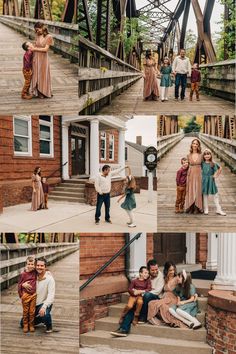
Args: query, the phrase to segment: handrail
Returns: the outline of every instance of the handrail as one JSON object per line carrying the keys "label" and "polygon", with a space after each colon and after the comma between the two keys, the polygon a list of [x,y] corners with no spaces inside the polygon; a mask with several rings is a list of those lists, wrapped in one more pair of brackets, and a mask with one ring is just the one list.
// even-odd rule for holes
{"label": "handrail", "polygon": [[65,166],[67,163],[68,165],[68,161],[64,163],[64,165],[63,163],[61,167],[55,170],[48,176],[47,175],[47,179],[51,178],[56,172],[61,171],[61,168]]}
{"label": "handrail", "polygon": [[80,292],[86,288],[95,278],[99,275],[115,260],[128,248],[129,248],[132,243],[138,239],[139,239],[142,234],[143,233],[138,233],[126,244],[113,256],[110,259],[110,260],[105,263],[101,268],[96,271],[94,275],[89,278],[84,284],[80,286]]}

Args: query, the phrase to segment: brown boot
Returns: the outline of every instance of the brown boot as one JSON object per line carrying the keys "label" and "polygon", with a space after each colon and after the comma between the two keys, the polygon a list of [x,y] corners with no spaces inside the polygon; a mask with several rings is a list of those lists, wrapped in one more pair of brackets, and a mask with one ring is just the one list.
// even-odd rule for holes
{"label": "brown boot", "polygon": [[35,332],[35,330],[34,325],[30,324],[29,328],[30,332]]}
{"label": "brown boot", "polygon": [[28,322],[26,325],[26,322],[23,326],[23,332],[26,333],[27,333],[29,329],[28,326]]}
{"label": "brown boot", "polygon": [[179,207],[176,207],[175,209],[175,213],[179,213],[180,212]]}
{"label": "brown boot", "polygon": [[33,98],[33,96],[31,95],[25,94],[21,96],[23,100],[24,99],[29,100]]}

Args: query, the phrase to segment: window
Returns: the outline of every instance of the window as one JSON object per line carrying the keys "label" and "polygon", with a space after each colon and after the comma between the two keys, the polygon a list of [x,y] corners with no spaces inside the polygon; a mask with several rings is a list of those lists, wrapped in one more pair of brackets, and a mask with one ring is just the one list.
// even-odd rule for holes
{"label": "window", "polygon": [[106,134],[105,132],[101,132],[100,136],[101,142],[101,160],[106,160]]}
{"label": "window", "polygon": [[40,134],[40,156],[51,157],[55,156],[54,155],[53,146],[53,118],[49,116],[39,116]]}
{"label": "window", "polygon": [[128,159],[128,147],[125,147],[125,161],[129,160]]}
{"label": "window", "polygon": [[31,117],[14,117],[13,119],[13,123],[14,145],[14,155],[19,156],[32,156],[32,134],[31,121]]}
{"label": "window", "polygon": [[109,160],[114,160],[114,135],[109,135]]}

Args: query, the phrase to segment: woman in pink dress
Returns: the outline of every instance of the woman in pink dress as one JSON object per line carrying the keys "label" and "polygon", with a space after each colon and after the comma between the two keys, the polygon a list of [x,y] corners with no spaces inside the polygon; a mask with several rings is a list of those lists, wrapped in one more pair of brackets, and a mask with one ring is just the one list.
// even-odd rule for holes
{"label": "woman in pink dress", "polygon": [[51,79],[50,70],[50,65],[48,52],[51,45],[53,45],[53,40],[52,36],[48,33],[48,29],[43,23],[37,22],[34,27],[36,35],[36,38],[33,49],[34,54],[33,57],[33,62],[32,91],[34,96],[41,98],[48,98],[52,97]]}
{"label": "woman in pink dress", "polygon": [[32,211],[36,211],[44,208],[44,194],[41,181],[41,171],[40,167],[36,167],[32,176],[32,186],[33,190],[32,191],[32,200],[31,209]]}
{"label": "woman in pink dress", "polygon": [[160,74],[158,70],[156,60],[153,58],[150,50],[148,50],[147,49],[145,58],[143,62],[144,70],[144,87],[143,94],[144,100],[148,100],[151,99],[157,101],[159,96],[159,93],[157,81],[157,74]]}
{"label": "woman in pink dress", "polygon": [[[186,328],[188,327],[169,313],[169,308],[177,304],[178,300],[177,296],[173,293],[173,289],[174,290],[178,284],[178,280],[176,267],[174,263],[170,262],[166,262],[164,266],[164,283],[165,281],[164,289],[164,293],[163,297],[159,300],[153,300],[149,302],[148,307],[148,314],[147,318],[149,322],[154,325],[161,325],[161,321],[162,321],[169,325],[173,327]],[[158,320],[156,316],[160,318]]]}

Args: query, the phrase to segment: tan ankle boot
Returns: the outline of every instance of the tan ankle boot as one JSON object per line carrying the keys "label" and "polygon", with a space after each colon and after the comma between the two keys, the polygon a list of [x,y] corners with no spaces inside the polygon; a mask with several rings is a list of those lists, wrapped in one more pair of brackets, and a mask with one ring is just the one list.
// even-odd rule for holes
{"label": "tan ankle boot", "polygon": [[23,325],[23,332],[26,333],[28,332],[29,328],[28,329],[28,324],[29,323]]}

